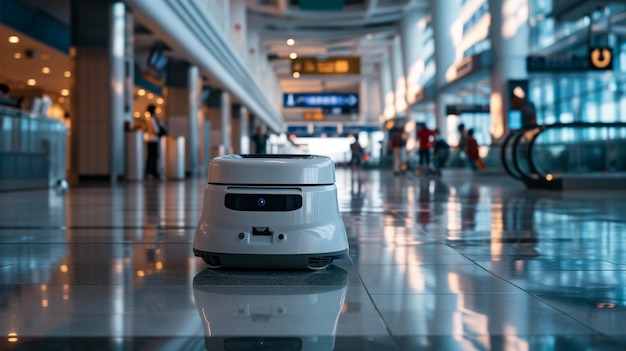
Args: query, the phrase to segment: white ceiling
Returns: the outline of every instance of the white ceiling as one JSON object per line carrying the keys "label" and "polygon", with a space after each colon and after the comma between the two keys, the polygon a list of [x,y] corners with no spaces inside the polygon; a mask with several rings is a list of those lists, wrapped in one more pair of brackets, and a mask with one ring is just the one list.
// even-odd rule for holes
{"label": "white ceiling", "polygon": [[[329,12],[301,11],[296,0],[247,0],[249,25],[258,29],[261,44],[266,50],[283,92],[358,92],[360,79],[375,79],[377,75],[374,64],[380,61],[398,27],[399,22],[408,7],[417,7],[426,10],[428,0],[345,0],[344,10]],[[69,89],[71,79],[63,77],[63,72],[71,69],[71,61],[68,55],[39,42],[24,36],[7,27],[0,25],[0,81],[8,81],[14,86],[27,89],[26,81],[31,78],[37,81],[36,88],[41,88],[52,97],[58,99],[61,89]],[[336,77],[320,76],[292,78],[288,54],[295,51],[300,57],[357,56],[361,58],[361,75]],[[69,0],[21,0],[25,4],[45,12],[69,26]],[[157,39],[149,34],[136,34],[135,39],[135,50],[138,57],[147,52]],[[19,35],[20,43],[10,44],[7,39],[9,35]],[[295,38],[295,46],[286,45],[286,38]],[[50,67],[50,73],[45,75],[42,71],[43,66]],[[21,53],[19,60],[14,58],[15,53]],[[35,52],[31,58],[26,52]]]}

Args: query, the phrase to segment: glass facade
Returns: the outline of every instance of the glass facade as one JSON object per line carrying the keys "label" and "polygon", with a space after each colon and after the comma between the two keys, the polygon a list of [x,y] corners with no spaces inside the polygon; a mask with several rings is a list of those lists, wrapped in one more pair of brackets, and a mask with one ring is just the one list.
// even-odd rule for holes
{"label": "glass facade", "polygon": [[549,51],[549,55],[580,56],[588,55],[590,47],[610,47],[613,52],[613,69],[609,71],[594,71],[529,73],[530,96],[537,109],[537,121],[541,124],[583,122],[626,122],[626,97],[624,93],[626,89],[626,41],[619,35],[615,28],[626,24],[626,5],[616,4],[598,8],[587,16],[569,21],[560,21],[548,17],[553,10],[553,0],[530,0],[530,24],[529,46],[532,54],[543,54]]}

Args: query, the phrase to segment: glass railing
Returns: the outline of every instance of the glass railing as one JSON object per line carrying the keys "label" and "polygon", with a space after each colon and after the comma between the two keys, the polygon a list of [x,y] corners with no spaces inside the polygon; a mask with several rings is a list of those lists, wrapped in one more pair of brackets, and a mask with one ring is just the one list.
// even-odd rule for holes
{"label": "glass railing", "polygon": [[571,123],[547,125],[531,129],[512,131],[505,140],[501,155],[504,169],[513,177],[525,183],[528,187],[551,188],[560,188],[563,175],[584,174],[604,174],[626,172],[626,123]]}
{"label": "glass railing", "polygon": [[57,119],[47,117],[22,110],[8,107],[0,107],[0,191],[45,187],[53,185],[58,181],[66,179],[66,143],[67,133],[65,125]]}

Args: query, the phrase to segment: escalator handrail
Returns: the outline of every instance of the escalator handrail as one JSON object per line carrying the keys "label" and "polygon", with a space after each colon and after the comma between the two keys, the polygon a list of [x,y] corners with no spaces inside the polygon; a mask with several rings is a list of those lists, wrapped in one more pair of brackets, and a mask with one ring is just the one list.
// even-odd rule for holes
{"label": "escalator handrail", "polygon": [[[525,133],[542,127],[531,127],[529,128],[518,129],[518,133],[514,139],[513,144],[512,158],[513,158],[512,162],[516,171],[518,172],[520,176],[519,180],[521,180],[527,184],[529,183],[536,182],[540,179],[538,175],[533,173],[533,167],[531,166],[530,159],[528,159],[530,169],[528,171],[524,171],[520,165],[519,160],[517,156],[517,150],[520,145],[520,142]],[[526,157],[529,158],[529,150],[531,150],[531,145],[529,142],[529,146],[526,153]],[[540,133],[535,133],[536,135]]]}
{"label": "escalator handrail", "polygon": [[626,127],[626,122],[574,122],[572,123],[558,123],[547,125],[540,126],[539,132],[534,135],[530,142],[527,156],[533,172],[537,175],[539,179],[545,179],[546,174],[540,174],[537,170],[538,168],[533,156],[533,148],[537,139],[541,133],[545,132],[546,130],[560,128],[587,128],[591,127],[595,128],[610,127]]}
{"label": "escalator handrail", "polygon": [[521,176],[519,174],[515,174],[511,168],[510,170],[507,154],[507,148],[508,144],[514,142],[516,136],[520,134],[520,130],[511,130],[505,139],[502,145],[501,152],[501,162],[506,173],[517,180],[521,180]]}

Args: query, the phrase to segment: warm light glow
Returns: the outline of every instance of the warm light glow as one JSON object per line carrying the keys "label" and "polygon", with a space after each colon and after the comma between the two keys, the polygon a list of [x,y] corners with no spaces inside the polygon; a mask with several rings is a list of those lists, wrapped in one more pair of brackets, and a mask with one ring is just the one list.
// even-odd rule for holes
{"label": "warm light glow", "polygon": [[60,271],[66,273],[64,272],[68,272],[68,270],[69,270],[67,265],[64,264],[60,266]]}
{"label": "warm light glow", "polygon": [[48,306],[48,300],[46,299],[42,299],[42,307],[47,308]]}
{"label": "warm light glow", "polygon": [[385,124],[385,129],[387,130],[391,130],[394,126],[394,121],[392,120],[388,120]]}
{"label": "warm light glow", "polygon": [[159,98],[156,99],[157,104],[162,104],[164,103],[164,99],[159,97]]}
{"label": "warm light glow", "polygon": [[158,114],[162,113],[162,109],[159,107],[158,106],[155,110],[156,113]]}
{"label": "warm light glow", "polygon": [[293,142],[296,138],[296,135],[295,134],[291,134],[289,137],[289,140]]}
{"label": "warm light glow", "polygon": [[298,57],[297,53],[293,52],[292,51],[289,55],[289,58],[292,59],[292,60],[297,58]]}
{"label": "warm light glow", "polygon": [[145,275],[145,272],[141,270],[139,271],[137,271],[137,276],[142,277],[146,276]]}
{"label": "warm light glow", "polygon": [[27,81],[27,85],[31,86],[35,86],[36,84],[36,80],[31,78],[32,79],[28,79]]}
{"label": "warm light glow", "polygon": [[17,52],[16,53],[15,52],[13,56],[14,58],[15,59],[21,59],[22,55],[21,53]]}
{"label": "warm light glow", "polygon": [[553,179],[553,175],[551,174],[547,174],[546,176],[546,180],[548,181],[552,181]]}
{"label": "warm light glow", "polygon": [[157,270],[161,270],[163,267],[163,263],[161,262],[156,262],[156,268]]}
{"label": "warm light glow", "polygon": [[12,332],[10,333],[8,333],[8,342],[14,343],[18,341],[17,334],[18,333]]}
{"label": "warm light glow", "polygon": [[524,89],[519,86],[516,86],[513,91],[513,95],[521,99],[524,99],[526,95]]}
{"label": "warm light glow", "polygon": [[68,89],[62,89],[61,91],[61,95],[64,96],[69,96],[70,93]]}
{"label": "warm light glow", "polygon": [[9,36],[8,40],[10,44],[11,43],[15,44],[20,42],[18,41],[20,40],[18,36]]}
{"label": "warm light glow", "polygon": [[42,69],[42,73],[47,74],[49,74],[51,70],[50,69],[49,67],[45,66]]}
{"label": "warm light glow", "polygon": [[286,43],[288,44],[286,45],[293,46],[295,44],[295,40],[291,38],[289,38],[290,39],[287,39]]}
{"label": "warm light glow", "polygon": [[154,94],[152,93],[148,93],[147,96],[148,99],[153,99],[154,98]]}
{"label": "warm light glow", "polygon": [[300,73],[299,72],[295,72],[291,75],[295,78],[299,78],[300,77]]}
{"label": "warm light glow", "polygon": [[45,285],[41,285],[40,289],[42,290],[40,291],[46,291],[47,290],[47,286]]}
{"label": "warm light glow", "polygon": [[133,114],[134,117],[137,118],[141,117],[141,113],[139,111],[135,111]]}
{"label": "warm light glow", "polygon": [[491,131],[493,139],[497,139],[501,138],[504,134],[504,121],[503,114],[502,97],[499,92],[492,92],[490,99],[490,113],[492,117],[491,120]]}
{"label": "warm light glow", "polygon": [[69,78],[72,76],[71,71],[65,71],[64,73],[64,77]]}
{"label": "warm light glow", "polygon": [[150,114],[147,110],[145,113],[144,111],[144,116],[145,118],[149,118],[150,116]]}
{"label": "warm light glow", "polygon": [[137,95],[140,96],[144,96],[146,93],[147,92],[143,89],[139,89],[137,92]]}
{"label": "warm light glow", "polygon": [[69,289],[69,284],[63,284],[63,289],[64,291],[68,291]]}
{"label": "warm light glow", "polygon": [[60,103],[64,103],[65,102],[65,98],[61,96],[61,97],[58,98],[58,102]]}

